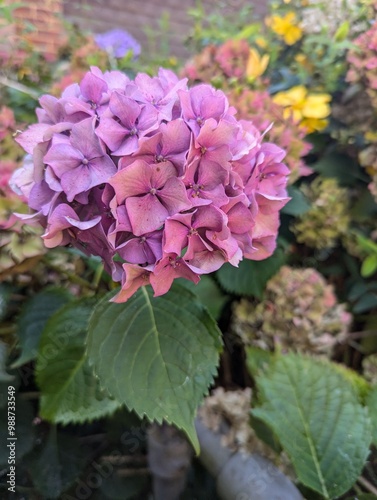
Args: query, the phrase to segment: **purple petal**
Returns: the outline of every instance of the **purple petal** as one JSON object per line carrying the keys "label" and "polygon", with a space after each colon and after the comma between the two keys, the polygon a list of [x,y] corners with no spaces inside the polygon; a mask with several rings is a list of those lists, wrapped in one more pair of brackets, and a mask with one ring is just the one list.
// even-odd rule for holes
{"label": "purple petal", "polygon": [[52,146],[44,157],[44,162],[48,165],[50,165],[56,175],[60,178],[68,171],[75,169],[82,164],[84,157],[81,152],[74,148],[69,144],[60,143]]}
{"label": "purple petal", "polygon": [[35,147],[39,143],[44,142],[44,136],[45,132],[52,126],[47,124],[41,123],[35,124],[30,126],[23,132],[14,139],[27,153],[32,154]]}
{"label": "purple petal", "polygon": [[176,177],[172,177],[168,179],[163,189],[158,192],[158,196],[168,211],[169,215],[172,215],[178,212],[192,208],[192,205],[187,196],[187,193],[184,185],[182,181]]}
{"label": "purple petal", "polygon": [[100,103],[102,96],[107,90],[107,83],[97,76],[90,72],[87,72],[80,84],[80,89],[83,96],[86,100],[95,103]]}
{"label": "purple petal", "polygon": [[119,118],[122,124],[129,130],[133,128],[137,119],[141,112],[141,106],[132,99],[116,91],[112,93],[109,104],[110,109],[115,116]]}
{"label": "purple petal", "polygon": [[89,160],[98,157],[103,156],[104,152],[101,147],[98,139],[94,132],[95,119],[91,118],[88,118],[74,125],[71,132],[70,143],[71,141],[72,146],[82,153],[85,158]]}

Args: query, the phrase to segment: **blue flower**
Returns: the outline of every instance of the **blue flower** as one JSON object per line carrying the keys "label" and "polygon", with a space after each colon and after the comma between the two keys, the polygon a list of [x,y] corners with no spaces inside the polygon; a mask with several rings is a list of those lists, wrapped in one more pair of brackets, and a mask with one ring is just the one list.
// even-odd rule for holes
{"label": "blue flower", "polygon": [[132,51],[134,60],[138,58],[141,52],[141,47],[134,37],[124,30],[120,29],[114,29],[101,34],[95,35],[95,41],[99,48],[104,50],[111,54],[113,57],[120,58],[124,57],[129,51]]}

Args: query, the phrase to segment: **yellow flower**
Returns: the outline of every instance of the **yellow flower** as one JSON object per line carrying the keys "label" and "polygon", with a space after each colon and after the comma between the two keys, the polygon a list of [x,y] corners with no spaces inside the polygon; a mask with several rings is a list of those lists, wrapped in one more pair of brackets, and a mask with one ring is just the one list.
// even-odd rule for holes
{"label": "yellow flower", "polygon": [[296,22],[296,15],[293,11],[289,12],[283,17],[277,15],[273,15],[266,19],[266,25],[270,27],[273,32],[283,39],[287,45],[292,45],[297,42],[301,38],[303,33],[301,28]]}
{"label": "yellow flower", "polygon": [[329,103],[331,99],[330,95],[325,93],[317,94],[309,94],[307,89],[301,85],[292,88],[287,91],[283,91],[278,93],[273,97],[273,101],[285,108],[284,114],[287,118],[292,116],[294,120],[298,122],[307,129],[308,133],[321,130],[326,127],[328,122],[326,118],[329,116],[331,111]]}
{"label": "yellow flower", "polygon": [[261,57],[255,48],[250,48],[249,55],[246,68],[246,75],[249,80],[253,81],[264,73],[268,65],[269,61],[269,56],[265,54]]}
{"label": "yellow flower", "polygon": [[365,140],[368,142],[373,143],[377,142],[377,132],[373,131],[367,131],[364,135]]}

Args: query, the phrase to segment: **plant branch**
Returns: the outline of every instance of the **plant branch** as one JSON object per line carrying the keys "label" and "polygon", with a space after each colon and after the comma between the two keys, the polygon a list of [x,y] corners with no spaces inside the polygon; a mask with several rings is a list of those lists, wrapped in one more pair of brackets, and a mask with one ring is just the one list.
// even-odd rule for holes
{"label": "plant branch", "polygon": [[360,485],[361,485],[371,493],[375,494],[377,497],[377,488],[370,483],[369,481],[362,476],[360,476],[357,481]]}
{"label": "plant branch", "polygon": [[36,100],[38,100],[40,96],[40,93],[24,85],[19,82],[13,81],[4,76],[0,76],[0,85],[16,90],[23,93]]}

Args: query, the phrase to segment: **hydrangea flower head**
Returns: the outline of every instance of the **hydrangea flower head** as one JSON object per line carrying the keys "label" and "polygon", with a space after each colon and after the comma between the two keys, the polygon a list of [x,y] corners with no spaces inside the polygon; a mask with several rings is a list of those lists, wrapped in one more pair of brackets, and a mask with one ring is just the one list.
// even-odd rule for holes
{"label": "hydrangea flower head", "polygon": [[253,345],[268,350],[274,350],[278,348],[285,350],[293,349],[301,353],[331,356],[336,345],[345,338],[352,322],[352,315],[346,311],[344,304],[339,304],[333,288],[318,271],[312,268],[294,268],[284,265],[267,283],[264,299],[257,306],[245,298],[234,307],[233,330],[242,340],[246,345]]}
{"label": "hydrangea flower head", "polygon": [[288,200],[286,187],[289,170],[283,163],[284,151],[273,144],[262,142],[263,134],[250,122],[238,120],[224,93],[205,84],[189,89],[185,80],[179,80],[171,71],[161,69],[156,77],[140,74],[133,81],[118,71],[103,73],[94,66],[78,84],[71,84],[60,97],[42,96],[37,114],[39,120],[16,139],[32,157],[13,176],[11,186],[26,197],[32,213],[22,217],[31,223],[39,223],[45,231],[42,237],[48,249],[60,245],[72,245],[89,254],[100,256],[114,280],[122,282],[122,288],[115,301],[124,302],[141,286],[150,283],[156,295],[166,294],[175,278],[183,277],[197,283],[201,275],[215,271],[228,261],[236,267],[243,257],[258,260],[268,257],[274,251],[279,223],[279,211]]}
{"label": "hydrangea flower head", "polygon": [[94,39],[97,45],[100,49],[104,50],[109,53],[116,58],[121,58],[127,55],[128,51],[132,51],[134,60],[140,56],[141,51],[141,47],[134,37],[124,30],[120,29],[114,29],[104,33],[95,35]]}

